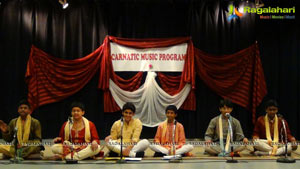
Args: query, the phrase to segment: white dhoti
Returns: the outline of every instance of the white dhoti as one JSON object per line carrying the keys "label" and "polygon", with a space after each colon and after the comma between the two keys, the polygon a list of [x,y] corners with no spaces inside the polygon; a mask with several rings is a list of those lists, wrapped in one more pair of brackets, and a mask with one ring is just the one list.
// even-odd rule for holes
{"label": "white dhoti", "polygon": [[[169,155],[169,150],[166,148],[160,145],[150,145],[149,147],[152,151],[165,154],[168,155]],[[191,145],[183,145],[181,148],[177,149],[176,148],[175,154],[177,155],[181,155],[189,152],[193,150],[194,147]]]}
{"label": "white dhoti", "polygon": [[[146,139],[142,139],[144,140],[140,140],[136,145],[134,145],[129,154],[129,157],[136,157],[136,153],[138,152],[142,152],[146,150],[149,146],[150,144],[148,140]],[[108,149],[116,153],[120,154],[121,147],[120,143],[115,140],[111,140],[111,138],[107,144]],[[129,146],[125,144],[127,143],[123,144],[122,150],[126,149],[127,146]]]}
{"label": "white dhoti", "polygon": [[[90,157],[97,155],[100,151],[101,149],[99,144],[98,147],[95,151],[92,150],[91,145],[88,145],[87,147],[83,149],[78,152],[74,152],[73,159],[78,160],[82,160],[87,158]],[[51,149],[54,154],[64,155],[63,154],[63,144],[55,144],[51,146]],[[67,155],[66,154],[65,159],[71,159],[71,153]]]}
{"label": "white dhoti", "polygon": [[[222,149],[219,144],[212,144],[214,145],[205,146],[205,152],[206,152],[211,155],[217,155],[221,153],[222,151]],[[245,148],[246,150],[246,146],[244,145],[240,145],[242,146],[233,146],[233,152],[240,152],[244,150]]]}
{"label": "white dhoti", "polygon": [[[269,153],[269,155],[272,153],[273,147],[268,144],[268,140],[264,139],[257,139],[255,140],[254,141],[254,148],[258,150],[258,151],[267,152]],[[286,150],[285,146],[281,145],[278,145],[278,148],[275,155],[281,155],[285,153],[285,148]],[[287,150],[288,153],[291,153],[292,151],[292,146],[290,145],[288,145]]]}

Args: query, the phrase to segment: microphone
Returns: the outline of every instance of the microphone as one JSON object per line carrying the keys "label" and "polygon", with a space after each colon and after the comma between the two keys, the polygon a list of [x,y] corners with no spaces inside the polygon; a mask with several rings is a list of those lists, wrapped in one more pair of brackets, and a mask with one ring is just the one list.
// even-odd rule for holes
{"label": "microphone", "polygon": [[[295,163],[295,159],[291,158],[293,157],[288,157],[288,141],[287,130],[285,121],[282,114],[277,114],[277,117],[280,118],[281,118],[282,126],[281,133],[281,137],[283,141],[284,138],[285,142],[285,156],[277,159],[277,162],[284,163]],[[283,139],[283,135],[285,136]],[[283,130],[284,133],[282,133]]]}
{"label": "microphone", "polygon": [[277,117],[283,119],[283,115],[281,114],[277,114]]}
{"label": "microphone", "polygon": [[14,136],[12,137],[16,138],[18,130],[17,125],[14,129]]}
{"label": "microphone", "polygon": [[69,123],[73,124],[73,120],[71,116],[69,116],[68,119]]}
{"label": "microphone", "polygon": [[[120,120],[121,124],[121,128],[123,128],[124,120],[123,115]],[[122,132],[122,131],[121,130],[121,132]]]}
{"label": "microphone", "polygon": [[[72,139],[71,125],[69,125],[69,132],[70,130],[69,134],[71,145],[71,149],[70,147],[71,151],[70,149],[71,153],[71,159],[65,159],[66,163],[69,164],[77,164],[78,162],[78,160],[74,160],[73,158],[74,154],[74,149]],[[72,116],[69,116],[68,119],[69,123],[72,124],[73,124],[73,121]]]}
{"label": "microphone", "polygon": [[[233,132],[231,118],[229,117],[231,117],[230,113],[226,113],[225,116],[227,117],[228,123],[228,128],[230,129],[228,129],[230,133],[229,132],[230,136],[230,140],[231,144],[232,144],[234,140],[233,139]],[[230,148],[231,159],[227,159],[226,163],[237,163],[238,161],[234,159],[233,158],[234,149],[233,151],[233,145],[231,145]]]}
{"label": "microphone", "polygon": [[17,134],[18,130],[17,125],[14,129],[13,142],[13,144],[15,149],[14,158],[10,160],[12,161],[10,162],[18,163],[19,162],[18,153],[18,145]]}
{"label": "microphone", "polygon": [[123,128],[124,122],[123,124],[124,119],[122,115],[120,120],[121,122],[120,137],[120,159],[115,162],[121,164],[123,163],[127,163],[126,162],[123,158]]}
{"label": "microphone", "polygon": [[17,146],[17,142],[18,144],[17,139],[18,128],[17,125],[14,129],[13,142],[13,143],[15,146],[16,148]]}
{"label": "microphone", "polygon": [[178,157],[176,154],[175,138],[175,134],[177,121],[174,119],[174,125],[172,135],[172,149],[173,153],[172,151],[173,156],[169,161],[169,163],[177,163],[181,162],[181,158],[182,159],[180,155]]}

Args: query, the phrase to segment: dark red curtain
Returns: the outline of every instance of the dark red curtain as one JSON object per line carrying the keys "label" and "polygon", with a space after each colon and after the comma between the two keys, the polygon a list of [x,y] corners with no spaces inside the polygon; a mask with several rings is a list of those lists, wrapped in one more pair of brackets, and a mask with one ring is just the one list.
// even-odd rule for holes
{"label": "dark red curtain", "polygon": [[74,94],[84,87],[91,79],[95,74],[100,64],[100,59],[102,55],[103,47],[101,46],[92,53],[85,57],[73,60],[67,60],[56,58],[33,46],[32,46],[29,58],[27,65],[27,69],[25,77],[28,88],[28,100],[32,107],[32,110],[34,110],[38,107],[50,103],[57,102],[70,96]]}
{"label": "dark red curtain", "polygon": [[252,111],[252,121],[255,122],[256,120],[255,116],[256,108],[261,102],[263,98],[267,93],[266,85],[263,70],[261,63],[258,45],[257,43],[236,53],[229,55],[212,55],[196,49],[195,55],[196,61],[196,70],[198,75],[211,89],[224,98],[228,98],[233,102],[247,108],[248,110]]}

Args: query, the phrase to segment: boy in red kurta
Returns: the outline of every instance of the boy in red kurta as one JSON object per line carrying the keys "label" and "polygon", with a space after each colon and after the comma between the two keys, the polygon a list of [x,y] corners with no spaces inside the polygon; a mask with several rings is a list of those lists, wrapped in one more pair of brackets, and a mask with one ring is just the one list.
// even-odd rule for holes
{"label": "boy in red kurta", "polygon": [[[253,139],[255,143],[255,147],[258,151],[255,152],[255,155],[281,155],[285,153],[285,147],[278,143],[282,143],[281,136],[281,131],[283,131],[283,127],[282,122],[283,120],[286,126],[287,136],[288,141],[294,143],[294,145],[296,145],[296,139],[291,134],[287,121],[277,116],[278,110],[278,103],[274,100],[269,100],[266,104],[265,108],[266,114],[265,116],[260,116],[257,121],[253,132]],[[295,146],[288,145],[288,146],[287,150],[289,154],[292,150],[297,150],[297,146]]]}
{"label": "boy in red kurta", "polygon": [[[53,153],[57,155],[61,156],[66,159],[71,159],[71,156],[73,156],[73,159],[80,160],[90,157],[94,156],[100,152],[100,143],[97,131],[95,125],[84,117],[83,116],[85,112],[84,105],[78,102],[74,102],[71,107],[72,109],[72,118],[68,121],[64,123],[60,131],[59,137],[54,139],[54,143],[59,143],[55,144],[51,147]],[[72,147],[73,145],[73,152],[72,154]],[[70,131],[71,128],[71,133]]]}

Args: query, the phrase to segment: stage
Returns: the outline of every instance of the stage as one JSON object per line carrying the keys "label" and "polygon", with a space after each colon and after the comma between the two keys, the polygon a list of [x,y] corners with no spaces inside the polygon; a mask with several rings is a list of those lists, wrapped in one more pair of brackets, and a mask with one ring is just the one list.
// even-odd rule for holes
{"label": "stage", "polygon": [[20,164],[11,164],[8,160],[4,160],[0,161],[0,168],[13,169],[18,169],[22,167],[22,169],[27,169],[37,168],[50,169],[54,168],[59,169],[89,169],[98,167],[104,169],[124,169],[122,168],[139,169],[141,168],[146,169],[151,169],[155,168],[164,169],[179,169],[183,168],[194,169],[198,168],[213,169],[219,168],[226,169],[238,169],[245,168],[249,169],[266,168],[275,169],[280,168],[291,169],[295,169],[300,167],[298,160],[296,163],[289,164],[281,163],[277,163],[276,160],[244,160],[237,157],[238,163],[226,163],[226,159],[199,159],[187,160],[183,159],[182,163],[168,163],[168,161],[158,160],[143,160],[139,162],[129,162],[125,164],[117,164],[113,161],[97,160],[87,160],[81,161],[77,164],[66,164],[62,161],[47,161],[43,160],[35,161],[25,161]]}
{"label": "stage", "polygon": [[[0,160],[0,168],[12,169],[16,169],[22,167],[22,169],[42,168],[47,169],[55,168],[56,169],[91,169],[97,167],[105,169],[124,169],[122,168],[139,169],[141,168],[146,169],[170,169],[184,168],[195,169],[201,167],[201,168],[210,169],[220,168],[225,169],[236,169],[245,168],[249,169],[264,168],[275,169],[279,168],[292,169],[299,168],[300,166],[299,162],[300,158],[300,150],[299,148],[291,153],[291,157],[293,157],[296,161],[296,163],[287,164],[281,163],[276,162],[278,156],[255,156],[251,153],[252,147],[250,146],[245,150],[240,153],[241,157],[234,157],[239,163],[226,163],[227,159],[232,159],[229,157],[220,157],[210,156],[204,153],[204,149],[203,146],[195,145],[193,151],[194,157],[183,157],[181,163],[170,163],[166,160],[162,160],[162,157],[152,157],[154,152],[148,148],[145,152],[145,157],[140,161],[129,161],[125,164],[116,164],[116,161],[112,160],[107,160],[107,158],[98,158],[95,160],[85,160],[81,161],[77,164],[67,164],[63,161],[56,161],[51,158],[53,155],[50,148],[51,139],[44,139],[43,142],[45,146],[44,156],[44,160],[26,160],[21,163],[17,164],[12,164],[8,159]],[[194,139],[195,140],[189,139],[186,141],[190,143],[202,142],[198,140]],[[105,146],[103,149],[105,157],[107,154],[108,150]],[[104,146],[104,140],[101,140],[101,146]],[[4,142],[2,139],[0,142]]]}

